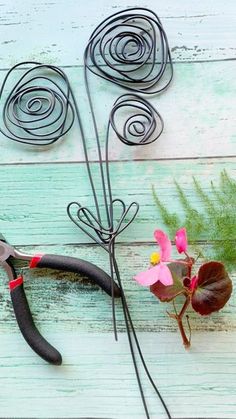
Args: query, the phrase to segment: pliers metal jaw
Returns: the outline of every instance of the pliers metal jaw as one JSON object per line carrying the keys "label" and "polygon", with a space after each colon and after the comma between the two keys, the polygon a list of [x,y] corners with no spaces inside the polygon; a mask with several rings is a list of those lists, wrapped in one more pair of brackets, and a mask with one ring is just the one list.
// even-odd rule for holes
{"label": "pliers metal jaw", "polygon": [[0,233],[0,264],[5,270],[8,276],[11,298],[16,319],[22,334],[27,342],[34,351],[45,360],[50,363],[59,366],[62,362],[61,354],[42,336],[36,327],[33,320],[23,286],[23,276],[17,276],[13,263],[14,259],[17,259],[29,261],[29,268],[48,268],[61,270],[67,272],[72,272],[81,274],[95,281],[109,296],[120,297],[121,295],[120,289],[107,273],[95,265],[84,260],[72,257],[46,254],[28,255],[17,250],[6,242],[5,238]]}

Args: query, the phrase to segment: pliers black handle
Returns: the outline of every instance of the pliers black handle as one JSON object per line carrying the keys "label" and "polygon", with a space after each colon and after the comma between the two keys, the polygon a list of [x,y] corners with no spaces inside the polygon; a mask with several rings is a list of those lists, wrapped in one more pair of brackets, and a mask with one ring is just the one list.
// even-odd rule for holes
{"label": "pliers black handle", "polygon": [[[108,294],[115,297],[121,297],[120,289],[107,273],[95,265],[84,260],[71,257],[62,256],[47,254],[39,254],[32,257],[21,253],[17,251],[6,243],[0,240],[0,262],[7,272],[10,280],[9,285],[12,303],[17,321],[22,334],[27,342],[34,351],[45,360],[50,363],[59,366],[62,362],[61,354],[51,345],[43,337],[35,326],[24,290],[22,276],[17,277],[14,267],[12,263],[12,258],[28,260],[30,268],[46,268],[62,270],[68,272],[74,272],[84,275],[93,280]],[[4,258],[4,250],[6,258]]]}
{"label": "pliers black handle", "polygon": [[23,285],[23,277],[21,276],[9,282],[10,291],[12,303],[18,325],[23,336],[31,348],[41,357],[46,361],[52,364],[57,365],[61,365],[62,361],[62,357],[60,353],[42,336],[35,325],[34,321],[31,314],[27,299],[25,293]]}
{"label": "pliers black handle", "polygon": [[113,282],[114,297],[121,297],[120,289],[107,273],[97,266],[85,260],[73,257],[55,255],[51,254],[38,254],[34,256],[30,261],[29,268],[46,268],[76,273],[87,277],[97,283],[108,295],[112,296],[112,284]]}

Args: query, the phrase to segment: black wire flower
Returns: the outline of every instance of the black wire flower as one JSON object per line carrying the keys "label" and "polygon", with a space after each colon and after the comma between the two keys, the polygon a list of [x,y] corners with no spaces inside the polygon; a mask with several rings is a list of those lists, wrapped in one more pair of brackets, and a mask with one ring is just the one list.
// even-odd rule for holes
{"label": "black wire flower", "polygon": [[55,142],[69,131],[74,121],[74,110],[70,98],[71,95],[69,82],[64,72],[57,67],[33,62],[23,62],[16,65],[9,70],[3,82],[0,92],[0,98],[2,117],[0,132],[11,140],[26,144],[42,146],[48,145]]}
{"label": "black wire flower", "polygon": [[159,18],[154,12],[144,8],[132,8],[116,13],[106,19],[95,29],[90,38],[84,54],[85,65],[90,71],[99,76],[116,84],[124,87],[132,91],[143,93],[158,93],[167,88],[171,81],[173,76],[173,67],[167,37]]}

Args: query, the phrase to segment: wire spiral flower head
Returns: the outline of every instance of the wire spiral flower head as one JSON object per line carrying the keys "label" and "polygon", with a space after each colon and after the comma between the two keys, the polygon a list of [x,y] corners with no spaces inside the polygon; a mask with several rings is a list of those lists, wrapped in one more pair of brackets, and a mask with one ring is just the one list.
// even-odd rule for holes
{"label": "wire spiral flower head", "polygon": [[118,138],[127,145],[135,146],[138,145],[146,145],[156,141],[163,131],[164,125],[162,117],[152,105],[150,102],[135,94],[126,94],[119,97],[114,104],[110,114],[110,123]]}
{"label": "wire spiral flower head", "polygon": [[[74,120],[74,110],[70,99],[71,93],[69,82],[64,72],[60,69],[54,66],[31,62],[24,62],[16,65],[9,70],[3,82],[0,92],[2,119],[1,133],[11,140],[26,144],[43,146],[51,144],[55,142],[69,131],[73,124]],[[14,78],[17,74],[17,79]]]}
{"label": "wire spiral flower head", "polygon": [[105,20],[95,29],[90,38],[84,54],[85,66],[93,73],[107,80],[109,80],[132,91],[149,94],[154,93],[158,93],[167,88],[171,81],[173,76],[173,69],[167,37],[160,20],[155,13],[145,8],[131,8],[114,14]]}

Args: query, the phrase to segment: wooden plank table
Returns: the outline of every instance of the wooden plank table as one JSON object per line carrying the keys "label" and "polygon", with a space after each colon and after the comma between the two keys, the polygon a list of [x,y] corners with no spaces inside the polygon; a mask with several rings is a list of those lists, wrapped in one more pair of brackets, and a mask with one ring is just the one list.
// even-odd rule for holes
{"label": "wooden plank table", "polygon": [[[147,362],[174,418],[236,418],[236,306],[235,293],[223,311],[205,319],[192,315],[193,342],[191,351],[184,351],[174,323],[165,314],[166,306],[158,303],[148,290],[137,286],[131,276],[143,269],[149,254],[155,247],[151,237],[156,226],[164,227],[152,198],[150,186],[155,185],[161,198],[174,210],[179,211],[173,179],[178,179],[191,196],[191,175],[197,176],[207,190],[210,180],[217,180],[220,173],[225,167],[232,176],[236,176],[236,120],[235,116],[236,94],[235,74],[236,70],[236,9],[234,0],[180,1],[169,0],[125,1],[114,2],[103,0],[81,2],[74,0],[3,0],[0,4],[0,82],[10,67],[19,61],[34,60],[62,66],[70,79],[84,117],[88,112],[82,74],[82,60],[84,47],[92,31],[102,19],[119,10],[136,5],[152,8],[160,17],[167,32],[172,51],[175,74],[173,83],[166,93],[150,100],[165,118],[165,130],[158,142],[151,146],[135,150],[118,143],[111,156],[111,167],[114,189],[127,203],[137,199],[141,207],[138,217],[122,236],[117,247],[117,254],[130,308]],[[15,322],[4,273],[1,269],[0,294],[1,301],[0,324],[0,417],[55,418],[83,418],[142,419],[144,415],[129,351],[121,307],[117,305],[118,328],[120,332],[118,344],[113,339],[110,299],[94,285],[57,272],[34,272],[29,276],[26,270],[25,287],[35,319],[41,330],[63,354],[63,366],[58,368],[46,364],[34,354],[21,337]],[[28,252],[49,252],[83,257],[108,270],[108,262],[102,250],[88,243],[87,238],[71,223],[66,214],[66,205],[76,198],[88,205],[91,199],[87,192],[88,185],[82,151],[76,126],[64,140],[46,151],[30,150],[0,137],[1,230],[11,243]],[[116,97],[122,93],[121,89],[92,76],[91,81],[99,123],[100,136],[104,136],[108,113]],[[151,388],[143,376],[149,406],[154,419],[162,419],[166,417]],[[88,116],[86,128],[90,158],[96,171],[96,151]]]}

